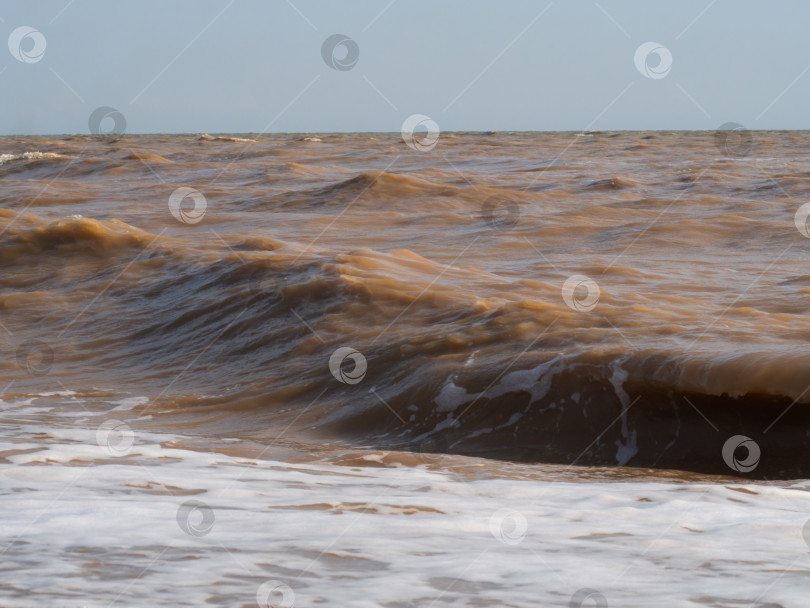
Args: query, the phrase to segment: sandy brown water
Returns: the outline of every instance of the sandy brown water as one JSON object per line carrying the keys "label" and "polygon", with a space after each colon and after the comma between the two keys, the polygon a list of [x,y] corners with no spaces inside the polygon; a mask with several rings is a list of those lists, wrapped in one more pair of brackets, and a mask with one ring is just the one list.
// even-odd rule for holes
{"label": "sandy brown water", "polygon": [[[810,137],[804,132],[756,132],[749,142],[719,142],[713,133],[445,133],[431,152],[414,151],[395,134],[211,136],[0,137],[0,320],[4,337],[0,374],[5,400],[38,393],[73,391],[86,409],[127,395],[145,398],[126,413],[131,427],[210,438],[241,437],[266,447],[338,461],[356,448],[415,455],[418,464],[433,454],[469,455],[528,463],[611,466],[646,480],[650,468],[773,479],[807,477],[810,281],[807,228],[797,215],[808,194]],[[755,470],[734,472],[723,458],[723,445],[736,434],[754,440],[762,453]],[[174,216],[168,202],[178,188],[193,188],[205,198],[204,215],[187,196]]]}
{"label": "sandy brown water", "polygon": [[807,133],[650,133],[443,133],[432,150],[414,150],[398,134],[0,138],[0,565],[2,606],[348,606],[360,608],[428,606],[678,606],[805,606],[810,541],[808,439],[808,188]]}

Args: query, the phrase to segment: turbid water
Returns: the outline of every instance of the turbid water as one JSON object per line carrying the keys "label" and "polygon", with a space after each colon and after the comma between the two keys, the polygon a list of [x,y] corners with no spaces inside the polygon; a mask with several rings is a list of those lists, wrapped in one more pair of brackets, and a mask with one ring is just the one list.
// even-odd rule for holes
{"label": "turbid water", "polygon": [[3,395],[4,601],[10,605],[202,605],[344,605],[397,607],[435,605],[610,606],[802,606],[808,547],[801,530],[809,514],[808,483],[810,276],[808,134],[802,132],[720,133],[443,133],[434,148],[383,134],[0,138],[0,318],[5,356],[0,362]]}

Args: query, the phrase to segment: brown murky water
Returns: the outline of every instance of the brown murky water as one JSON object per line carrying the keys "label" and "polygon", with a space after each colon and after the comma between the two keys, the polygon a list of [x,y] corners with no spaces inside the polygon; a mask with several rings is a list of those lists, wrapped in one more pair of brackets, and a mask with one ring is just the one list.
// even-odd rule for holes
{"label": "brown murky water", "polygon": [[810,521],[808,438],[810,304],[807,133],[658,133],[442,134],[435,148],[419,152],[394,134],[234,137],[167,136],[0,138],[0,408],[0,563],[3,606],[390,606],[785,606],[805,606]]}
{"label": "brown murky water", "polygon": [[735,434],[754,439],[762,453],[753,477],[807,476],[810,280],[807,231],[801,212],[810,184],[808,133],[762,133],[727,143],[708,133],[444,134],[430,152],[415,151],[394,134],[238,137],[128,136],[117,139],[8,137],[0,139],[0,306],[5,337],[0,373],[6,397],[71,390],[89,406],[106,396],[145,396],[132,410],[145,428],[289,443],[292,451],[312,452],[346,445],[375,449],[476,455],[528,462],[661,468],[730,474],[721,448]]}

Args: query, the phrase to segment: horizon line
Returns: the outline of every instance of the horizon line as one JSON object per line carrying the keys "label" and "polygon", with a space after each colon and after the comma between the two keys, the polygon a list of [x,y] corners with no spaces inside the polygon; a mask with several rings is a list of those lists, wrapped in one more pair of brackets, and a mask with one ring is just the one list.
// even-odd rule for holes
{"label": "horizon line", "polygon": [[[112,137],[121,138],[129,136],[159,136],[163,135],[174,136],[233,135],[237,135],[257,137],[265,136],[300,135],[347,135],[372,134],[402,136],[400,131],[285,131],[273,132],[207,131],[189,131],[167,132],[155,131],[153,132],[114,133],[104,133],[96,134],[80,132],[72,133],[14,133],[0,134],[0,138],[13,137]],[[731,131],[731,129],[600,129],[578,130],[507,130],[482,129],[478,130],[453,130],[439,131],[438,134],[474,134],[481,135],[510,134],[561,134],[565,133],[588,134],[611,133],[714,133],[720,131]],[[754,129],[745,129],[739,129],[749,132],[808,132],[810,128]]]}

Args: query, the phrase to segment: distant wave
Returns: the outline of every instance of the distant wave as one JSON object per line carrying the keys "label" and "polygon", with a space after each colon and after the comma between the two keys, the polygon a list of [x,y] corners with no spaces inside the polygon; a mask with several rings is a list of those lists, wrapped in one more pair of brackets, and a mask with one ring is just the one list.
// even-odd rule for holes
{"label": "distant wave", "polygon": [[17,154],[0,154],[0,166],[9,162],[22,160],[33,161],[60,160],[65,159],[72,159],[77,157],[50,152],[28,151]]}
{"label": "distant wave", "polygon": [[197,138],[199,142],[200,141],[218,141],[238,143],[254,143],[258,141],[256,139],[246,138],[230,136],[214,136],[207,134],[202,134]]}

